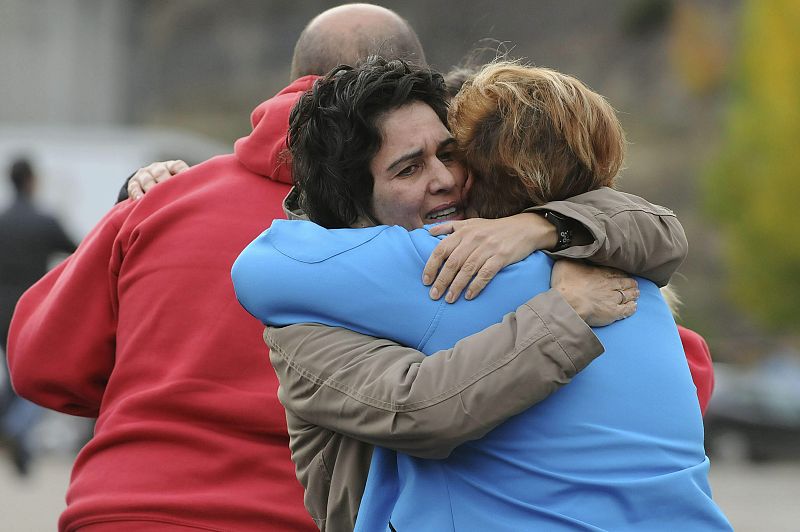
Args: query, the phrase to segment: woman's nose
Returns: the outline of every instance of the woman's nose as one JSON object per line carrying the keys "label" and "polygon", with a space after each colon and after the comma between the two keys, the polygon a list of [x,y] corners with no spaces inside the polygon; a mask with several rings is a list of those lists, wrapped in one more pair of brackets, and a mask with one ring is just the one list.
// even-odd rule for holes
{"label": "woman's nose", "polygon": [[447,166],[437,159],[436,163],[433,169],[434,171],[429,186],[432,193],[447,191],[452,189],[455,185],[455,178],[451,171]]}

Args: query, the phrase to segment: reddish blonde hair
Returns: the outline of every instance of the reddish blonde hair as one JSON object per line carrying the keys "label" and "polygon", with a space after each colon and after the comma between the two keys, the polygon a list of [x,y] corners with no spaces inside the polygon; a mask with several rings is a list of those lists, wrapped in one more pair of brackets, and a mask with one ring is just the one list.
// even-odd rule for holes
{"label": "reddish blonde hair", "polygon": [[485,66],[466,82],[452,101],[449,113],[449,124],[475,180],[472,191],[473,204],[482,217],[498,217],[517,213],[524,208],[566,198],[605,186],[612,186],[624,159],[625,139],[621,125],[613,109],[603,97],[592,91],[577,79],[549,69],[524,66],[514,62],[498,61]]}

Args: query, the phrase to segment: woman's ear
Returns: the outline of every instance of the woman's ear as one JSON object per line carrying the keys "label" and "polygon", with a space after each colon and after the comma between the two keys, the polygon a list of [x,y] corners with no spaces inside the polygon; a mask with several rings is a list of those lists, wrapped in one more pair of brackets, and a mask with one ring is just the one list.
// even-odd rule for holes
{"label": "woman's ear", "polygon": [[351,228],[364,228],[376,225],[370,221],[366,216],[362,215],[357,218],[357,219]]}
{"label": "woman's ear", "polygon": [[467,178],[464,185],[462,195],[462,201],[465,206],[465,216],[468,218],[473,218],[478,217],[478,212],[473,206],[471,193],[474,182],[474,175],[472,171],[468,170],[467,173]]}
{"label": "woman's ear", "polygon": [[474,173],[470,170],[466,170],[467,175],[462,191],[462,197],[464,201],[468,201],[470,197],[471,190],[474,183]]}
{"label": "woman's ear", "polygon": [[475,183],[475,175],[471,170],[467,170],[467,178],[464,182],[464,187],[461,193],[461,200],[464,205],[464,215],[468,218],[478,218],[478,212],[472,205],[472,187]]}
{"label": "woman's ear", "polygon": [[359,209],[360,213],[351,228],[361,228],[374,227],[382,224],[383,223],[371,214],[372,213],[366,212],[363,209]]}

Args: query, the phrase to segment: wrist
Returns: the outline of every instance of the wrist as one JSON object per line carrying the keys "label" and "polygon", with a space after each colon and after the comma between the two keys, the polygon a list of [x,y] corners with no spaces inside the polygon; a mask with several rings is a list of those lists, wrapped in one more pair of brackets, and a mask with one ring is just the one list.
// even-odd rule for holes
{"label": "wrist", "polygon": [[572,220],[560,214],[550,211],[545,211],[543,218],[553,227],[556,237],[554,244],[548,250],[556,252],[566,249],[572,245],[573,231],[573,224]]}
{"label": "wrist", "polygon": [[558,244],[558,233],[555,226],[547,220],[542,214],[536,213],[523,213],[518,216],[523,216],[527,218],[526,222],[531,231],[532,237],[532,241],[535,250],[550,250]]}
{"label": "wrist", "polygon": [[583,321],[586,323],[591,316],[591,305],[587,302],[585,298],[580,297],[579,293],[570,289],[568,286],[555,286],[552,288],[555,288],[564,300]]}

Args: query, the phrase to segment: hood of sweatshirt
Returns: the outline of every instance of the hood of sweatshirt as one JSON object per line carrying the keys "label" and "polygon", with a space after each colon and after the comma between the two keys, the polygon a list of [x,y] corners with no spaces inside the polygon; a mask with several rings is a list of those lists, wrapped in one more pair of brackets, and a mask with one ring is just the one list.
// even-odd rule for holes
{"label": "hood of sweatshirt", "polygon": [[272,98],[259,105],[251,114],[252,132],[247,136],[237,140],[234,147],[235,156],[247,169],[272,180],[288,184],[292,183],[290,159],[286,142],[290,112],[301,95],[311,88],[318,76],[309,75],[296,80]]}

